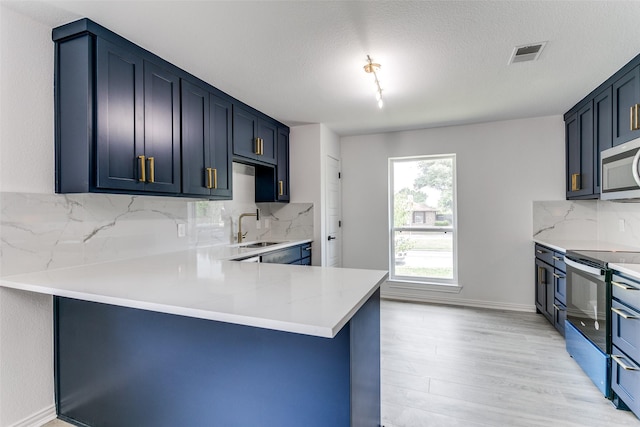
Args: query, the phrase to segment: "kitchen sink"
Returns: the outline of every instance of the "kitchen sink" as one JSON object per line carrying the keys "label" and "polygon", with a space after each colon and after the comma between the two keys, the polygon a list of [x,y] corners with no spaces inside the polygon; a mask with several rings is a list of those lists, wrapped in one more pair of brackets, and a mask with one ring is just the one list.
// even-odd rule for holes
{"label": "kitchen sink", "polygon": [[278,244],[282,242],[272,242],[264,241],[262,242],[257,242],[245,244],[240,244],[239,247],[242,248],[260,248]]}

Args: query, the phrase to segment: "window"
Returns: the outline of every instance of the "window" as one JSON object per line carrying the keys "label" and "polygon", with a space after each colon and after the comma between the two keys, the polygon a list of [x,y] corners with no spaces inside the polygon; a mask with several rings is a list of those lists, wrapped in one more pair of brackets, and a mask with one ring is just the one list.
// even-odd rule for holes
{"label": "window", "polygon": [[448,155],[426,156],[389,159],[390,259],[390,280],[453,285],[457,283],[456,216],[456,158],[454,153]]}

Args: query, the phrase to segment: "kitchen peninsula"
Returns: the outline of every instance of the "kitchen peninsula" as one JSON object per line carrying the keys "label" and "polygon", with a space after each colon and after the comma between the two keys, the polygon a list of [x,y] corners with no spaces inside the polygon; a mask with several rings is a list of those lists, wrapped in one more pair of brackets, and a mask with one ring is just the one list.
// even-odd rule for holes
{"label": "kitchen peninsula", "polygon": [[57,412],[62,419],[88,426],[165,426],[182,425],[372,426],[380,424],[380,396],[379,287],[388,275],[385,271],[328,268],[222,261],[219,248],[202,248],[172,253],[5,277],[1,281],[2,286],[54,296],[56,396]]}

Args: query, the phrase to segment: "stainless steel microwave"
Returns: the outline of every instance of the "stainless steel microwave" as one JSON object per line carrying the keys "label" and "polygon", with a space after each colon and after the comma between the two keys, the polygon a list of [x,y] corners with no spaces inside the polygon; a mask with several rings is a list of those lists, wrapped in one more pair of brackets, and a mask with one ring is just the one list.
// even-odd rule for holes
{"label": "stainless steel microwave", "polygon": [[601,156],[601,200],[621,200],[640,201],[640,173],[639,169],[640,155],[640,138],[628,142],[606,150],[602,151]]}

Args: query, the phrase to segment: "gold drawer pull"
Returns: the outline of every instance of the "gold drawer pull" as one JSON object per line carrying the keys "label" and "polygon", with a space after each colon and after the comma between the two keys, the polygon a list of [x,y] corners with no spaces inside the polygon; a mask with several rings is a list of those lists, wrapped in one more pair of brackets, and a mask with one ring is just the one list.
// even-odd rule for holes
{"label": "gold drawer pull", "polygon": [[614,309],[612,306],[611,311],[617,314],[625,319],[638,319],[638,317],[631,314],[625,311],[615,308]]}
{"label": "gold drawer pull", "polygon": [[206,176],[207,182],[206,187],[207,189],[211,189],[212,187],[212,169],[210,168],[206,168],[206,172],[207,178]]}
{"label": "gold drawer pull", "polygon": [[575,173],[571,175],[571,191],[579,191],[580,189],[580,173]]}
{"label": "gold drawer pull", "polygon": [[139,162],[139,166],[140,170],[139,174],[140,176],[139,181],[141,182],[145,182],[146,180],[146,166],[145,157],[144,155],[140,155],[138,156]]}
{"label": "gold drawer pull", "polygon": [[217,183],[217,168],[213,168],[213,188],[216,189],[217,189],[218,184]]}
{"label": "gold drawer pull", "polygon": [[279,194],[280,196],[284,195],[283,186],[283,182],[281,179],[279,182],[278,180],[279,186]]}
{"label": "gold drawer pull", "polygon": [[261,154],[260,151],[260,138],[256,138],[255,141],[255,153],[256,155],[260,155]]}
{"label": "gold drawer pull", "polygon": [[149,182],[154,183],[155,181],[155,161],[154,157],[149,157],[148,160],[149,161],[150,175]]}
{"label": "gold drawer pull", "polygon": [[624,284],[619,282],[613,281],[611,281],[611,284],[624,290],[628,290],[632,291],[635,290],[639,290],[638,288]]}
{"label": "gold drawer pull", "polygon": [[622,359],[626,359],[624,356],[620,355],[611,355],[612,359],[620,366],[625,370],[630,371],[636,371],[640,370],[640,369],[634,366],[631,366],[626,364],[622,362]]}

